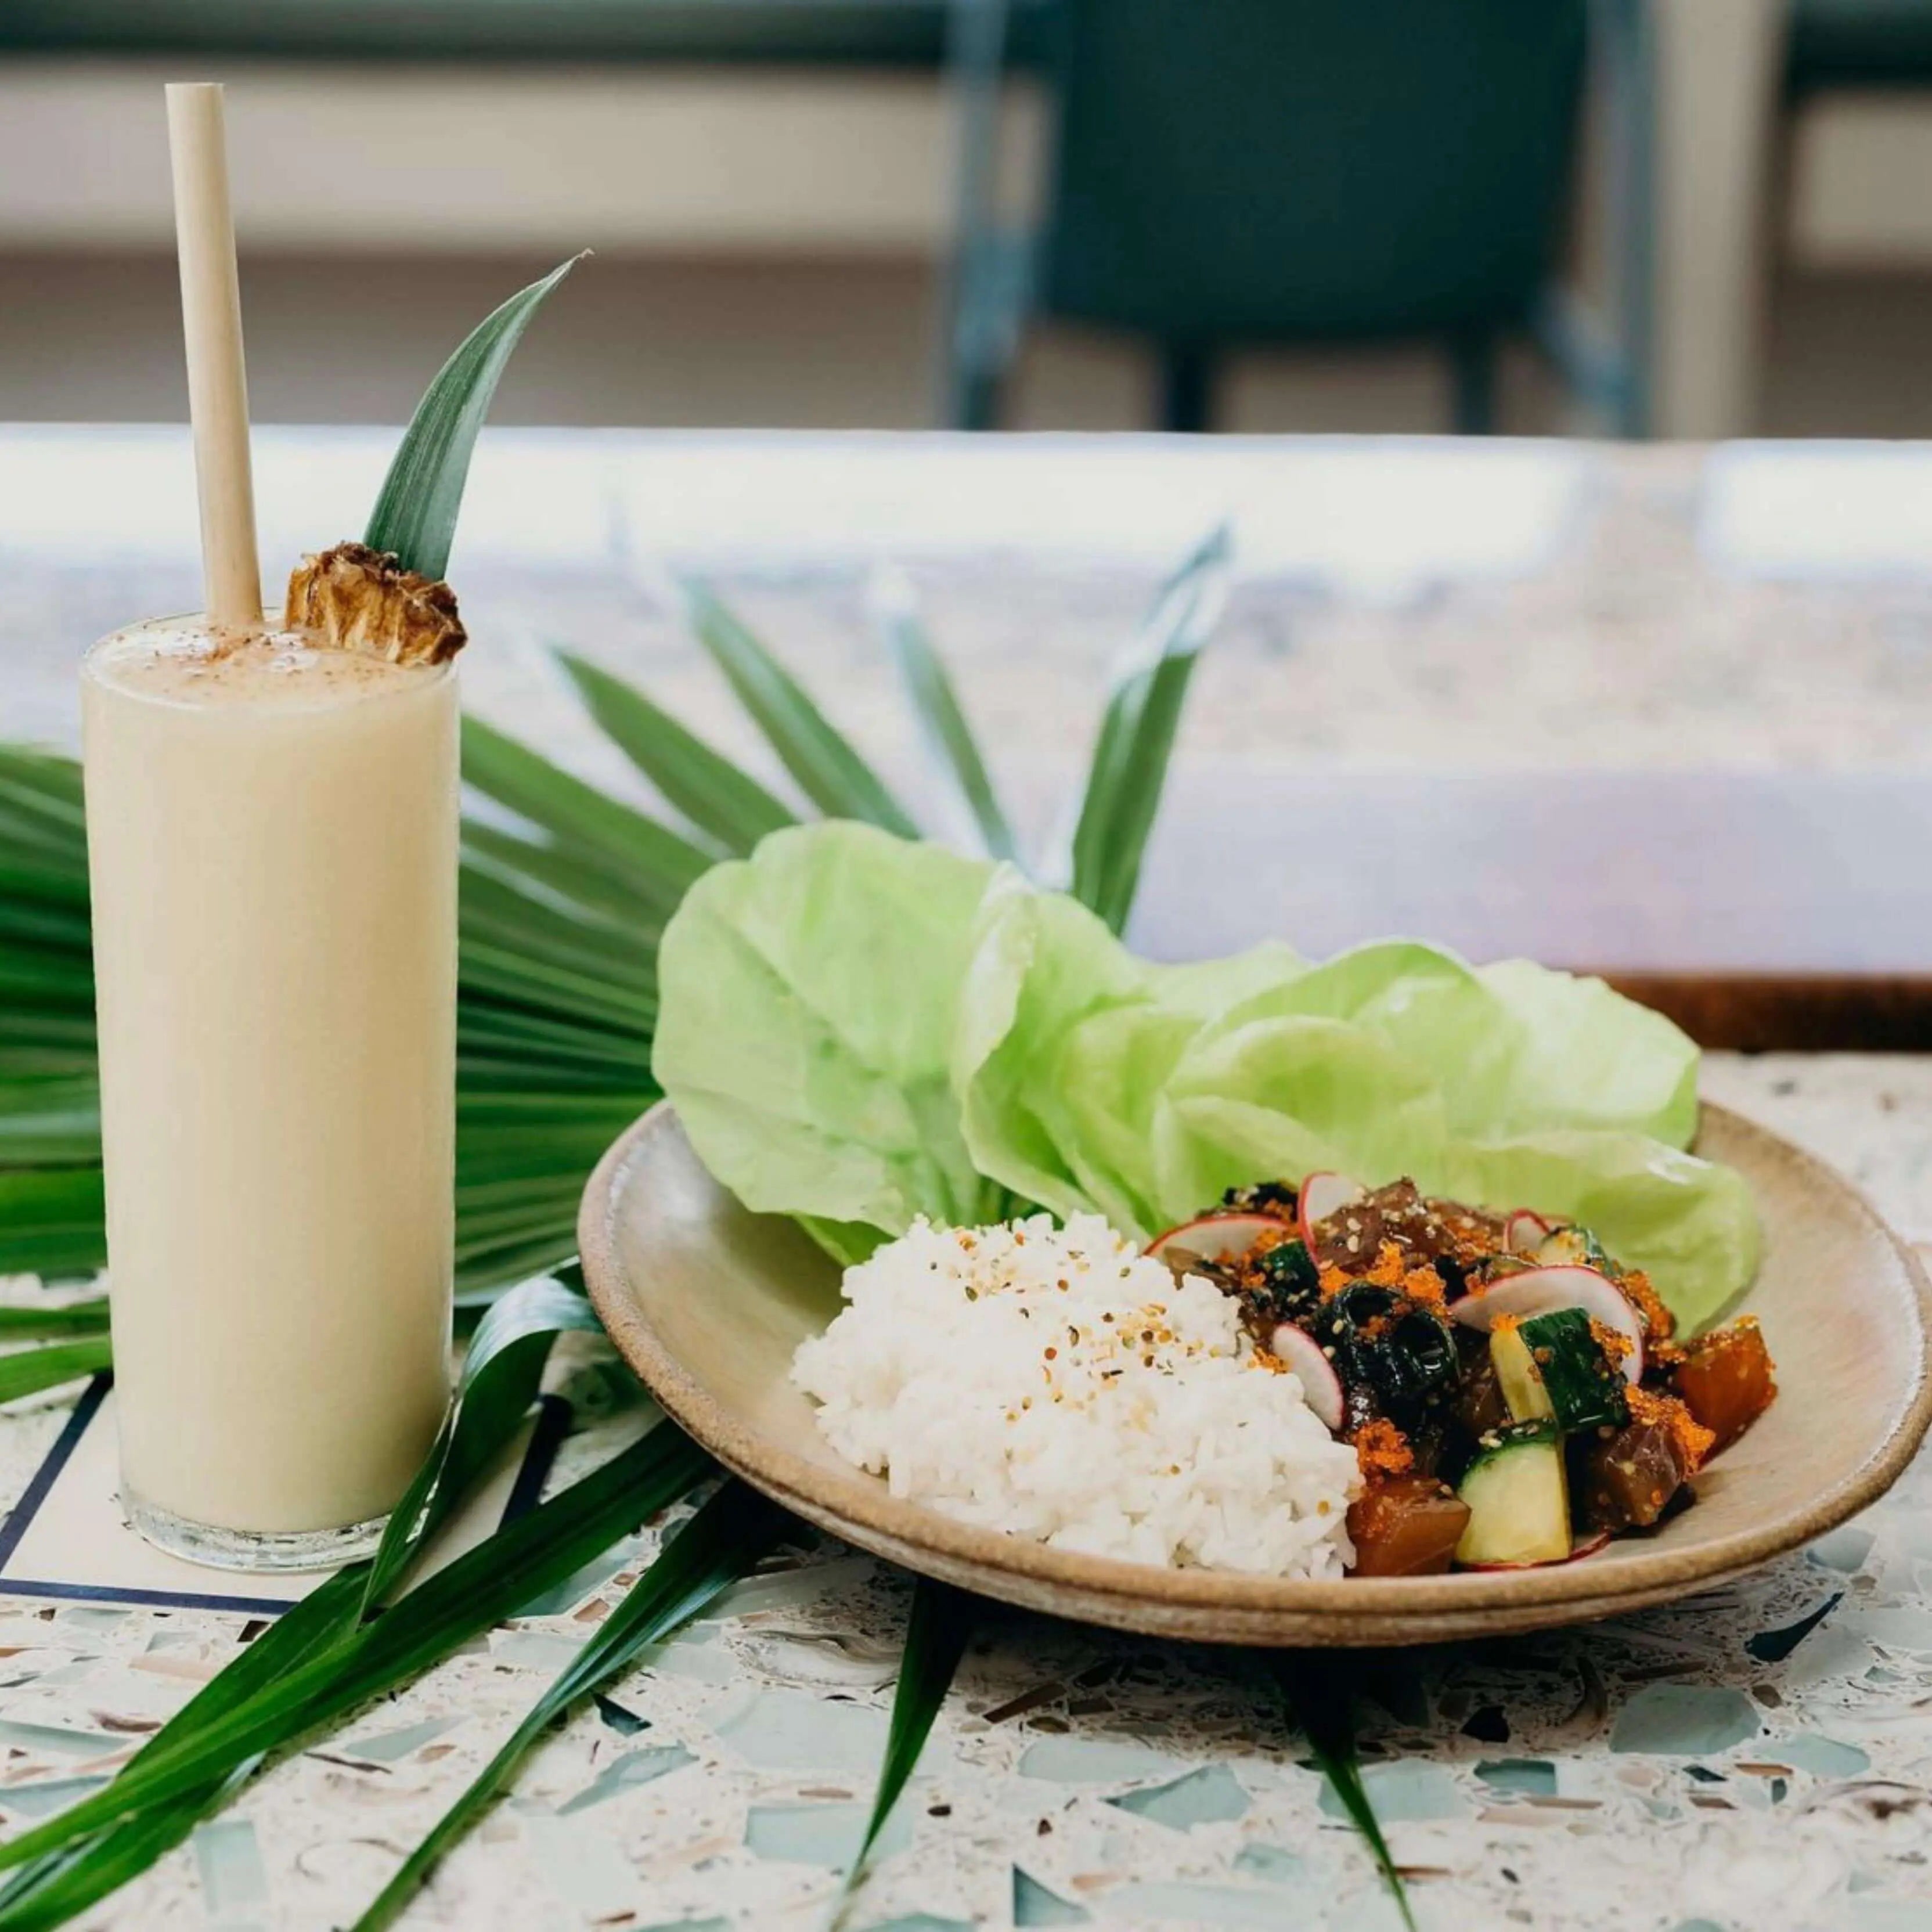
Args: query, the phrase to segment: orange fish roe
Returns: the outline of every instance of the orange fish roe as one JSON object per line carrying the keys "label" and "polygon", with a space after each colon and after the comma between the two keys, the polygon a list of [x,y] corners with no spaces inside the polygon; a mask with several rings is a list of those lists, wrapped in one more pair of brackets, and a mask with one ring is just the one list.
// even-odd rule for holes
{"label": "orange fish roe", "polygon": [[1406,1271],[1402,1250],[1393,1241],[1384,1240],[1380,1244],[1376,1261],[1359,1278],[1376,1286],[1393,1289],[1401,1286]]}
{"label": "orange fish roe", "polygon": [[1425,1204],[1442,1223],[1450,1237],[1453,1258],[1467,1267],[1490,1258],[1504,1246],[1503,1217],[1476,1214],[1457,1204],[1431,1198]]}
{"label": "orange fish roe", "polygon": [[1352,1438],[1364,1476],[1378,1473],[1388,1475],[1405,1474],[1413,1468],[1414,1456],[1406,1439],[1390,1421],[1378,1418],[1365,1424]]}
{"label": "orange fish roe", "polygon": [[1401,1246],[1392,1240],[1381,1242],[1375,1261],[1366,1268],[1347,1270],[1330,1262],[1320,1264],[1318,1273],[1320,1291],[1325,1299],[1332,1297],[1352,1282],[1362,1282],[1402,1293],[1411,1300],[1439,1308],[1445,1303],[1445,1290],[1442,1278],[1432,1265],[1409,1266]]}
{"label": "orange fish roe", "polygon": [[1612,1367],[1618,1370],[1630,1353],[1633,1345],[1630,1338],[1621,1330],[1593,1319],[1589,1322],[1590,1333]]}
{"label": "orange fish roe", "polygon": [[1639,1310],[1647,1335],[1659,1340],[1667,1340],[1675,1331],[1675,1319],[1658,1295],[1646,1274],[1635,1270],[1621,1277],[1616,1284]]}
{"label": "orange fish roe", "polygon": [[1634,1386],[1627,1391],[1632,1422],[1663,1426],[1670,1431],[1683,1456],[1689,1471],[1694,1474],[1701,1466],[1715,1439],[1714,1432],[1696,1422],[1684,1404],[1677,1398]]}
{"label": "orange fish roe", "polygon": [[1402,1284],[1403,1292],[1413,1301],[1441,1310],[1446,1305],[1446,1293],[1442,1278],[1432,1265],[1410,1269],[1405,1275]]}

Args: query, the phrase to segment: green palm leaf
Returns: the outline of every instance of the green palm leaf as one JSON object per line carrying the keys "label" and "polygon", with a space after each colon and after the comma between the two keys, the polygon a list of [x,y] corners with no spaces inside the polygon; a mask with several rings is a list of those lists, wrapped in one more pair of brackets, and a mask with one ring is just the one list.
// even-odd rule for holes
{"label": "green palm leaf", "polygon": [[[563,659],[593,718],[695,831],[691,837],[597,790],[499,731],[465,721],[465,778],[521,824],[465,819],[459,1010],[458,1277],[466,1302],[569,1254],[582,1180],[612,1136],[658,1094],[650,1072],[658,936],[685,890],[710,865],[792,820],[790,808],[622,681],[568,654]],[[110,1787],[0,1850],[0,1929],[59,1923],[135,1874],[236,1792],[269,1754],[408,1678],[566,1576],[710,1469],[700,1451],[664,1429],[368,1622],[360,1612],[393,1592],[416,1551],[526,1407],[556,1328],[590,1324],[583,1298],[548,1280],[500,1296],[473,1338],[462,1398],[374,1564],[353,1567],[277,1624],[141,1750]],[[0,746],[0,1270],[91,1274],[103,1258],[82,787],[73,760]],[[1217,537],[1170,584],[1110,698],[1073,846],[1076,887],[1118,926],[1126,916],[1191,667],[1225,574],[1226,539]],[[739,1518],[777,1514],[733,1489],[684,1531],[371,1910],[393,1910],[513,1774],[523,1751],[560,1713],[754,1562],[762,1544]],[[562,269],[500,310],[453,358],[411,426],[368,539],[440,575],[482,412],[515,338]],[[697,634],[802,790],[818,809],[916,836],[911,818],[776,658],[701,585],[686,594]],[[855,1880],[916,1763],[967,1639],[967,1606],[953,1593],[922,1584],[916,1593],[879,1790]],[[1013,838],[944,665],[915,617],[903,615],[887,632],[912,700],[990,850],[1010,853]],[[0,1356],[0,1401],[93,1372],[108,1360],[104,1303],[0,1310],[0,1336],[56,1336],[50,1346]],[[740,1533],[693,1541],[700,1526],[736,1522]]]}
{"label": "green palm leaf", "polygon": [[386,477],[365,532],[364,542],[373,549],[394,553],[404,567],[436,580],[444,578],[476,441],[505,369],[536,309],[576,264],[580,255],[515,294],[478,324],[439,371],[420,401]]}
{"label": "green palm leaf", "polygon": [[[81,1836],[18,1868],[0,1886],[0,1932],[34,1932],[58,1925],[138,1875],[188,1834],[199,1819],[224,1803],[260,1766],[260,1756],[245,1760],[227,1776],[177,1804],[158,1808],[108,1831]],[[347,1571],[326,1582],[289,1610],[191,1698],[130,1760],[130,1765],[161,1756],[272,1685],[278,1678],[340,1640],[353,1622],[359,1595],[358,1574]]]}
{"label": "green palm leaf", "polygon": [[796,822],[795,814],[757,782],[744,774],[635,688],[569,650],[556,653],[600,728],[679,812],[730,854],[748,854],[766,834]]}
{"label": "green palm leaf", "polygon": [[0,1160],[9,1166],[22,1168],[73,1166],[98,1160],[99,1143],[96,1084],[91,1076],[28,1076],[0,1085]]}
{"label": "green palm leaf", "polygon": [[973,1600],[966,1593],[928,1578],[916,1578],[890,1719],[886,1751],[866,1829],[847,1876],[832,1924],[839,1925],[862,1880],[868,1860],[915,1768],[950,1689],[971,1633],[974,1617]]}
{"label": "green palm leaf", "polygon": [[88,938],[85,887],[70,875],[16,865],[0,867],[0,939],[68,951],[86,944]]}
{"label": "green palm leaf", "polygon": [[353,1932],[376,1932],[392,1924],[449,1848],[482,1816],[508,1784],[530,1750],[576,1706],[630,1669],[644,1647],[668,1635],[751,1571],[784,1532],[790,1521],[774,1504],[735,1481],[727,1484],[676,1532],[570,1665],[550,1684],[502,1746],[422,1840],[356,1924]]}
{"label": "green palm leaf", "polygon": [[1019,856],[1014,836],[943,659],[920,622],[911,585],[896,573],[881,572],[874,579],[872,600],[875,620],[887,641],[910,700],[937,759],[951,778],[977,829],[983,848],[993,858],[1017,862]]}
{"label": "green palm leaf", "polygon": [[1166,772],[1195,662],[1216,622],[1226,595],[1232,540],[1225,525],[1203,542],[1163,588],[1132,650],[1117,672],[1102,722],[1072,846],[1070,890],[1118,932],[1124,929],[1137,891],[1142,857],[1160,806]]}
{"label": "green palm leaf", "polygon": [[56,754],[23,746],[0,749],[0,823],[10,841],[30,844],[46,857],[57,860],[64,856],[85,867],[85,850],[82,789],[77,766]]}
{"label": "green palm leaf", "polygon": [[106,1333],[109,1322],[108,1305],[105,1297],[40,1306],[28,1304],[0,1305],[0,1339],[93,1335]]}
{"label": "green palm leaf", "polygon": [[[556,1334],[596,1324],[583,1295],[554,1279],[523,1282],[487,1313],[470,1342],[455,1410],[396,1512],[374,1558],[347,1567],[278,1619],[147,1742],[123,1772],[147,1771],[194,1752],[203,1738],[234,1714],[273,1696],[281,1680],[316,1659],[352,1648],[359,1623],[405,1574],[411,1562],[521,1426]],[[226,1774],[152,1804],[117,1825],[73,1838],[19,1868],[0,1888],[0,1932],[57,1924],[136,1875],[186,1834],[199,1818],[220,1807],[260,1766],[267,1748],[242,1757]],[[298,1710],[290,1714],[298,1729],[307,1720]]]}
{"label": "green palm leaf", "polygon": [[1353,1675],[1347,1666],[1330,1658],[1315,1658],[1304,1653],[1279,1653],[1274,1660],[1289,1711],[1309,1741],[1312,1755],[1356,1829],[1366,1844],[1410,1932],[1415,1932],[1415,1922],[1403,1882],[1393,1858],[1362,1778],[1355,1742]]}
{"label": "green palm leaf", "polygon": [[214,1790],[200,1805],[182,1804],[140,1815],[118,1827],[50,1852],[20,1868],[0,1888],[0,1932],[46,1932],[68,1922],[133,1880],[187,1838],[200,1818],[225,1802],[251,1775],[260,1760],[250,1760]]}
{"label": "green palm leaf", "polygon": [[18,1866],[162,1804],[189,1798],[224,1779],[249,1759],[281,1748],[432,1666],[466,1641],[562,1582],[614,1541],[694,1486],[712,1466],[700,1448],[668,1426],[660,1426],[612,1460],[436,1573],[376,1620],[278,1678],[272,1684],[167,1750],[144,1752],[109,1784],[40,1826],[0,1845],[0,1868]]}
{"label": "green palm leaf", "polygon": [[737,698],[808,798],[828,816],[861,820],[909,839],[919,837],[917,827],[863,759],[826,718],[802,688],[760,643],[704,585],[688,579],[682,584],[687,618],[695,636],[724,674]]}
{"label": "green palm leaf", "polygon": [[472,717],[463,722],[463,770],[465,782],[554,836],[567,855],[596,867],[639,892],[668,915],[688,887],[716,858],[660,824],[575,778],[520,743]]}
{"label": "green palm leaf", "polygon": [[111,1353],[108,1337],[102,1333],[80,1339],[0,1354],[0,1402],[5,1402],[100,1372],[110,1365]]}
{"label": "green palm leaf", "polygon": [[557,1334],[568,1331],[598,1332],[601,1325],[585,1297],[551,1277],[526,1280],[499,1300],[487,1312],[470,1340],[454,1403],[432,1448],[392,1514],[369,1568],[360,1600],[361,1615],[369,1616],[406,1572],[411,1562],[520,1427],[538,1393],[544,1369]]}
{"label": "green palm leaf", "polygon": [[104,1198],[102,1176],[97,1158],[91,1166],[72,1168],[0,1169],[0,1274],[36,1274],[50,1280],[77,1280],[97,1274],[105,1260]]}
{"label": "green palm leaf", "polygon": [[486,878],[510,885],[532,900],[586,916],[601,915],[632,932],[646,934],[653,947],[662,923],[649,920],[635,889],[620,869],[598,860],[594,850],[575,850],[520,836],[501,826],[466,818],[462,823],[462,850],[466,878]]}

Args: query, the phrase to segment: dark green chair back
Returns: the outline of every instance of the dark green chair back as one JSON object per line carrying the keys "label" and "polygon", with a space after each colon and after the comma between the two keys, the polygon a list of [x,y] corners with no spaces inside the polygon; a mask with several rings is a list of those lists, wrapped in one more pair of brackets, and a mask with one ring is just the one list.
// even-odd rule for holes
{"label": "dark green chair back", "polygon": [[1585,0],[1065,0],[1058,72],[1059,129],[1035,299],[1046,313],[1150,334],[1170,345],[1480,333],[1522,321],[1546,278],[1566,202],[1585,52]]}
{"label": "dark green chair back", "polygon": [[1932,82],[1932,0],[1792,0],[1789,31],[1787,78],[1793,94],[1823,89],[1896,88],[1922,90]]}

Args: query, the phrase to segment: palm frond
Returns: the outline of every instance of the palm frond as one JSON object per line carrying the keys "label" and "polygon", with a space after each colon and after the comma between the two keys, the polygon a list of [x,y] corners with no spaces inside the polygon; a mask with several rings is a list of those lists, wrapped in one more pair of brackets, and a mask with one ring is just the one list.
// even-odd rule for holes
{"label": "palm frond", "polygon": [[920,836],[916,826],[865,760],[829,722],[800,684],[748,628],[703,584],[688,579],[682,583],[686,615],[694,634],[725,676],[737,698],[808,798],[828,817],[859,819],[909,839]]}
{"label": "palm frond", "polygon": [[[584,1297],[554,1279],[526,1281],[500,1301],[479,1325],[468,1352],[454,1411],[397,1511],[374,1559],[348,1567],[282,1615],[148,1740],[124,1771],[164,1763],[314,1659],[352,1642],[358,1624],[405,1574],[411,1562],[521,1426],[556,1334],[596,1324]],[[224,1774],[98,1833],[76,1836],[17,1869],[0,1888],[0,1932],[58,1924],[140,1874],[212,1810],[219,1808],[259,1767],[265,1752],[247,1754]]]}
{"label": "palm frond", "polygon": [[[612,798],[497,730],[465,720],[464,778],[488,803],[464,818],[460,913],[456,1262],[460,1302],[496,1301],[476,1329],[462,1398],[374,1563],[352,1567],[274,1626],[147,1744],[106,1789],[0,1848],[0,1932],[62,1922],[137,1873],[236,1792],[267,1756],[416,1672],[559,1581],[710,1471],[703,1453],[665,1427],[368,1621],[362,1612],[393,1592],[416,1549],[526,1407],[555,1330],[591,1322],[586,1303],[556,1281],[501,1289],[569,1256],[583,1181],[610,1140],[658,1095],[650,1072],[658,940],[686,889],[712,864],[794,819],[791,808],[621,680],[567,653],[562,661],[593,719],[688,826],[683,831]],[[104,1260],[84,822],[78,766],[59,755],[0,746],[0,1271],[91,1276]],[[1211,624],[1227,549],[1217,535],[1170,584],[1110,697],[1072,848],[1073,889],[1118,927],[1130,906],[1192,664]],[[556,1717],[754,1562],[782,1518],[733,1487],[684,1530],[376,1903],[368,1923],[382,1923],[512,1775],[523,1752]],[[701,584],[686,586],[696,634],[801,790],[818,810],[917,836],[910,814],[769,650]],[[511,344],[562,269],[498,311],[445,370],[467,372],[426,400],[370,528],[369,541],[440,574],[481,411]],[[967,1640],[970,1610],[957,1594],[923,1584],[916,1592],[880,1785],[855,1880],[916,1764]],[[944,662],[915,616],[902,612],[886,631],[912,700],[991,852],[1010,856],[1016,843]],[[0,1336],[57,1338],[0,1358],[0,1400],[92,1372],[108,1362],[104,1303],[0,1307]]]}
{"label": "palm frond", "polygon": [[[249,1760],[281,1748],[441,1661],[460,1645],[566,1580],[616,1540],[693,1487],[712,1467],[702,1450],[668,1426],[659,1426],[620,1454],[433,1575],[395,1605],[166,1750],[144,1751],[106,1786],[32,1830],[0,1844],[0,1869],[17,1867],[162,1805],[195,1798]],[[362,1582],[363,1565],[338,1574]]]}
{"label": "palm frond", "polygon": [[1142,858],[1157,812],[1192,668],[1225,604],[1232,552],[1232,534],[1224,525],[1204,540],[1162,589],[1135,645],[1115,674],[1090,762],[1088,784],[1072,842],[1070,890],[1118,932],[1124,929],[1136,895]]}
{"label": "palm frond", "polygon": [[1278,1653],[1274,1660],[1288,1709],[1309,1742],[1312,1754],[1348,1816],[1370,1850],[1410,1932],[1415,1932],[1415,1922],[1401,1874],[1396,1865],[1362,1778],[1355,1741],[1354,1679],[1348,1664],[1330,1655],[1315,1658],[1304,1653]]}
{"label": "palm frond", "polygon": [[[478,1297],[572,1251],[576,1194],[607,1141],[658,1096],[649,1068],[656,1016],[656,949],[664,926],[690,884],[718,859],[790,820],[790,809],[623,681],[567,652],[562,659],[594,719],[696,829],[692,837],[607,795],[508,736],[472,718],[464,722],[465,781],[518,823],[471,814],[464,821],[459,977],[458,1278],[465,1298]],[[0,746],[0,1271],[84,1279],[105,1261],[82,785],[77,763],[57,754]],[[1073,889],[1117,925],[1126,916],[1191,664],[1210,626],[1227,558],[1226,532],[1216,532],[1168,586],[1109,702],[1075,842]],[[703,585],[685,587],[694,628],[814,805],[914,836],[910,816],[770,651]],[[914,700],[992,850],[1012,850],[1011,832],[941,659],[916,619],[902,612],[888,629]],[[514,1200],[484,1192],[505,1180],[530,1184]]]}
{"label": "palm frond", "polygon": [[104,1192],[98,1152],[88,1166],[0,1170],[0,1274],[30,1274],[55,1281],[86,1279],[98,1273],[105,1260]]}
{"label": "palm frond", "polygon": [[559,1334],[598,1330],[599,1323],[586,1297],[550,1276],[538,1276],[522,1282],[492,1306],[470,1338],[452,1408],[430,1452],[393,1512],[368,1571],[358,1614],[369,1616],[407,1573],[410,1564],[518,1429],[537,1395],[546,1361]]}
{"label": "palm frond", "polygon": [[8,1402],[95,1375],[109,1366],[112,1355],[106,1334],[98,1333],[80,1339],[50,1342],[44,1346],[0,1354],[0,1402]]}
{"label": "palm frond", "polygon": [[[140,1874],[188,1834],[199,1819],[226,1802],[260,1766],[258,1754],[181,1803],[160,1807],[110,1829],[75,1837],[18,1867],[0,1885],[0,1932],[34,1932],[59,1925]],[[278,1678],[341,1640],[353,1623],[359,1597],[357,1575],[348,1573],[330,1580],[282,1616],[197,1693],[140,1748],[129,1766],[164,1756],[273,1684]]]}
{"label": "palm frond", "polygon": [[576,256],[510,298],[477,326],[438,372],[419,403],[386,476],[364,538],[371,548],[396,554],[404,566],[434,580],[444,578],[475,444],[505,369],[536,310],[576,264]]}
{"label": "palm frond", "polygon": [[716,855],[564,771],[547,759],[472,716],[463,724],[463,771],[465,782],[548,834],[563,856],[602,872],[668,916],[689,886],[714,862]]}
{"label": "palm frond", "polygon": [[668,1636],[753,1570],[783,1532],[789,1520],[776,1504],[736,1481],[727,1484],[674,1535],[569,1665],[552,1682],[502,1747],[408,1856],[402,1867],[357,1921],[352,1932],[379,1932],[394,1922],[448,1849],[482,1816],[544,1733],[585,1700],[630,1669],[644,1647]]}
{"label": "palm frond", "polygon": [[974,1601],[966,1593],[928,1577],[916,1578],[890,1720],[886,1751],[865,1832],[847,1876],[832,1924],[841,1926],[862,1881],[868,1862],[880,1836],[909,1781],[953,1681],[974,1626]]}
{"label": "palm frond", "polygon": [[46,1303],[0,1304],[0,1340],[56,1337],[105,1334],[110,1324],[106,1298],[97,1296],[80,1300]]}
{"label": "palm frond", "polygon": [[748,854],[766,834],[796,822],[795,813],[656,704],[640,691],[568,650],[558,651],[558,660],[573,680],[590,715],[605,734],[683,816],[733,855]]}
{"label": "palm frond", "polygon": [[910,701],[940,766],[949,776],[976,827],[983,849],[990,857],[1017,862],[1020,856],[1014,836],[945,664],[922,622],[910,584],[896,572],[881,572],[874,580],[872,599],[875,621],[884,635]]}

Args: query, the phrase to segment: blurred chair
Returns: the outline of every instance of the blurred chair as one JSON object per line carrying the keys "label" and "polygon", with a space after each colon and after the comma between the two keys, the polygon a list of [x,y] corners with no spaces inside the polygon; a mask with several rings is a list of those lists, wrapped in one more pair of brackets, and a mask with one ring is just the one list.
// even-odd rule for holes
{"label": "blurred chair", "polygon": [[1828,88],[1922,88],[1932,84],[1932,6],[1925,0],[1792,0],[1787,67],[1788,85],[1794,96]]}
{"label": "blurred chair", "polygon": [[[1658,70],[1658,306],[1652,416],[1659,434],[1697,440],[1749,435],[1760,430],[1764,363],[1779,274],[1923,276],[1932,265],[1932,204],[1922,185],[1932,173],[1932,0],[1644,0]],[[1886,433],[1887,378],[1877,375],[1868,386],[1864,434]],[[1850,425],[1819,420],[1810,428],[1837,431]]]}
{"label": "blurred chair", "polygon": [[[951,63],[961,101],[958,229],[947,303],[946,414],[958,427],[988,428],[998,420],[1001,386],[1030,316],[1128,331],[1153,344],[1161,367],[1160,421],[1171,430],[1209,428],[1217,364],[1240,346],[1406,339],[1439,344],[1451,362],[1456,428],[1478,433],[1493,427],[1496,352],[1505,335],[1532,327],[1626,434],[1641,428],[1640,342],[1588,343],[1565,305],[1545,300],[1570,200],[1586,52],[1587,0],[1066,0],[1045,65],[1058,118],[1040,233],[1004,231],[991,212],[1006,0],[952,0]],[[1613,3],[1609,10],[1630,53],[1636,9]]]}

